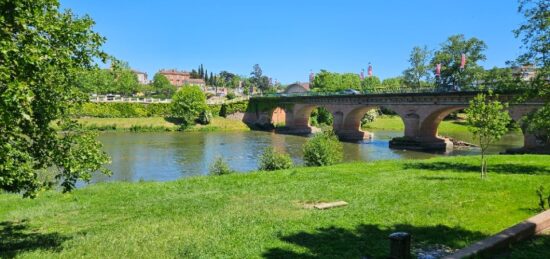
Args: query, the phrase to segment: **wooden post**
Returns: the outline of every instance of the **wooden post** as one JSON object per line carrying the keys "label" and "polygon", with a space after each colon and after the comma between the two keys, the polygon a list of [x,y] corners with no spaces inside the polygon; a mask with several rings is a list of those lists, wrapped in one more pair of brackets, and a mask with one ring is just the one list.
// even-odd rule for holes
{"label": "wooden post", "polygon": [[411,257],[411,235],[405,232],[396,232],[389,235],[390,243],[390,258],[395,259],[410,259]]}

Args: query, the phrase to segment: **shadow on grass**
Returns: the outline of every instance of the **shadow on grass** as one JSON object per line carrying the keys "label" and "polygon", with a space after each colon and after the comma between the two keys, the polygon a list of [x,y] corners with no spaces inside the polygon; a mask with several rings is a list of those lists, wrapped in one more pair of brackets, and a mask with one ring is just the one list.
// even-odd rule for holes
{"label": "shadow on grass", "polygon": [[[432,171],[445,171],[466,172],[479,173],[480,169],[480,165],[475,165],[457,162],[431,162],[427,163],[419,162],[414,163],[407,163],[404,165],[404,169],[416,169]],[[531,165],[505,164],[492,164],[489,160],[488,169],[488,173],[511,174],[528,174],[537,175],[550,174],[550,167],[537,166]]]}
{"label": "shadow on grass", "polygon": [[480,240],[486,237],[483,233],[470,231],[460,228],[451,228],[443,225],[424,227],[420,227],[409,225],[399,224],[387,229],[376,225],[360,225],[353,230],[336,227],[321,228],[312,233],[304,232],[300,232],[287,236],[279,237],[282,241],[305,248],[309,252],[301,253],[292,251],[282,248],[271,248],[263,254],[264,258],[386,258],[389,254],[389,242],[388,238],[389,234],[399,231],[405,231],[412,235],[412,242],[414,247],[422,247],[439,244],[454,248],[461,248],[475,241]]}
{"label": "shadow on grass", "polygon": [[56,233],[41,233],[36,230],[30,229],[26,221],[18,222],[5,221],[0,223],[0,258],[15,258],[19,253],[36,250],[48,250],[59,251],[63,242],[69,238]]}

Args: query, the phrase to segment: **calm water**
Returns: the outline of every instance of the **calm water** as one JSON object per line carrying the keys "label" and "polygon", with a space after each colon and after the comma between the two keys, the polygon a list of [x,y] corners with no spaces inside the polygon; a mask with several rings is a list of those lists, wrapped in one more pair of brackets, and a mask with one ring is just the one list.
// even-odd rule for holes
{"label": "calm water", "polygon": [[[112,158],[112,164],[108,167],[114,172],[111,177],[96,175],[91,182],[118,181],[136,181],[143,180],[166,181],[188,176],[207,174],[209,165],[219,156],[224,157],[232,169],[242,172],[256,170],[258,157],[265,147],[272,146],[291,155],[295,163],[302,164],[302,146],[308,138],[303,137],[262,132],[249,131],[251,132],[198,132],[184,133],[180,132],[142,133],[102,133],[98,138],[104,145],[104,149]],[[402,132],[386,131],[374,131],[375,137],[372,141],[365,141],[357,143],[344,143],[344,160],[349,161],[368,161],[388,159],[420,159],[444,155],[465,155],[480,154],[478,149],[459,150],[446,154],[433,154],[410,151],[393,150],[388,148],[388,142],[392,137],[402,136]],[[522,145],[522,135],[516,133],[507,135],[491,152],[498,152],[507,148],[518,147]],[[460,136],[454,135],[455,138],[471,142],[471,137],[467,134]]]}

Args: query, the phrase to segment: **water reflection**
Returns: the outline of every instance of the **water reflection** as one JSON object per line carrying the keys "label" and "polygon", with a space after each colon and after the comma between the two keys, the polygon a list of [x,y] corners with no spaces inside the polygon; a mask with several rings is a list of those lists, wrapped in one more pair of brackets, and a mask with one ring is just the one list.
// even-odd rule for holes
{"label": "water reflection", "polygon": [[[149,133],[104,133],[99,136],[99,140],[104,144],[105,151],[111,155],[113,163],[109,167],[113,172],[113,176],[109,177],[98,175],[94,176],[92,182],[117,181],[134,181],[143,180],[166,181],[189,176],[207,174],[209,165],[218,157],[222,157],[228,162],[232,169],[243,172],[257,169],[258,158],[264,148],[270,146],[279,151],[283,151],[291,155],[295,163],[302,164],[302,146],[306,141],[306,137],[251,131],[253,132],[191,132],[187,133],[175,132]],[[388,148],[388,143],[391,138],[401,136],[402,132],[390,131],[376,131],[373,140],[363,141],[356,143],[344,143],[344,161],[370,161],[386,159],[422,159],[441,155],[413,151],[393,150]],[[522,146],[523,136],[519,133],[509,133],[490,151],[494,153],[509,148]],[[454,151],[447,155],[465,155],[478,154],[480,150],[474,149]],[[471,141],[471,136],[467,134],[451,136],[466,141]]]}

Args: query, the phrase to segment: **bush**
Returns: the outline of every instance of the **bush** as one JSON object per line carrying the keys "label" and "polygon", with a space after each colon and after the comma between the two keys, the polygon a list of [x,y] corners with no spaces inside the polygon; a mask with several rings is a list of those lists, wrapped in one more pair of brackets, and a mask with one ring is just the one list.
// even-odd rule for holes
{"label": "bush", "polygon": [[179,90],[178,90],[172,99],[172,116],[177,120],[181,121],[181,127],[186,128],[192,125],[198,118],[201,112],[207,110],[206,97],[202,90],[197,86],[184,86]]}
{"label": "bush", "polygon": [[374,121],[379,115],[379,111],[376,109],[372,109],[367,112],[361,120],[361,126],[363,126]]}
{"label": "bush", "polygon": [[226,97],[228,100],[231,100],[236,98],[236,95],[232,92],[231,92],[227,94]]}
{"label": "bush", "polygon": [[327,131],[316,135],[305,143],[303,149],[304,156],[304,160],[307,166],[320,166],[331,165],[342,161],[343,157],[343,146],[340,142],[335,134],[331,131]]}
{"label": "bush", "polygon": [[72,115],[79,117],[83,116],[105,118],[126,118],[149,117],[161,117],[170,116],[171,112],[171,106],[167,103],[156,103],[152,104],[136,103],[85,103],[78,109],[72,111]]}
{"label": "bush", "polygon": [[271,147],[266,147],[260,157],[260,161],[259,170],[270,171],[285,169],[292,167],[292,159],[288,154],[277,152]]}
{"label": "bush", "polygon": [[217,176],[221,175],[225,175],[233,173],[226,161],[221,157],[218,157],[210,166],[209,170],[209,174],[212,175],[217,175]]}
{"label": "bush", "polygon": [[205,110],[201,112],[199,116],[198,121],[200,124],[205,125],[210,124],[212,119],[212,114],[209,110]]}

